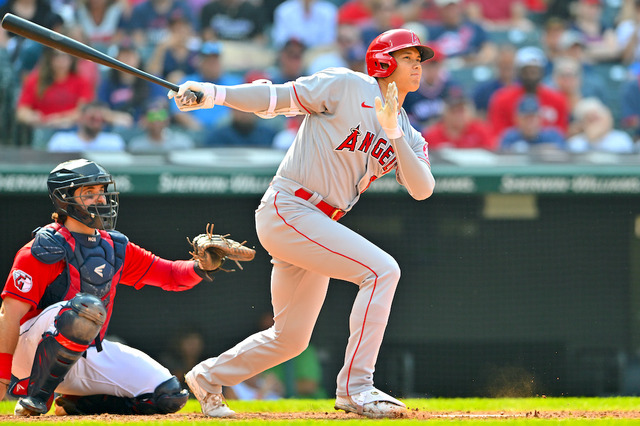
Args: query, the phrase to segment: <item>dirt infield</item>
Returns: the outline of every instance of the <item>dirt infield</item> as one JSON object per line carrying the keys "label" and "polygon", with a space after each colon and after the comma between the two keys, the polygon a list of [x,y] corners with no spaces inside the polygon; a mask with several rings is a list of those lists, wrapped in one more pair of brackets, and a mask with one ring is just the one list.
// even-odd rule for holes
{"label": "dirt infield", "polygon": [[[485,412],[473,411],[432,412],[414,409],[409,411],[402,419],[413,420],[446,419],[454,419],[467,420],[529,418],[558,419],[640,419],[640,410],[636,411],[524,411]],[[67,422],[72,419],[79,421],[94,421],[98,423],[121,422],[147,422],[162,421],[191,422],[208,421],[212,419],[201,414],[189,413],[176,413],[167,415],[139,416],[113,415],[108,414],[88,416],[57,416],[50,414],[43,417],[17,417],[9,415],[0,415],[0,423],[6,422],[21,423],[36,422],[41,420]],[[238,420],[282,421],[291,420],[338,420],[361,419],[359,415],[338,411],[325,412],[244,412],[238,413],[231,419]]]}

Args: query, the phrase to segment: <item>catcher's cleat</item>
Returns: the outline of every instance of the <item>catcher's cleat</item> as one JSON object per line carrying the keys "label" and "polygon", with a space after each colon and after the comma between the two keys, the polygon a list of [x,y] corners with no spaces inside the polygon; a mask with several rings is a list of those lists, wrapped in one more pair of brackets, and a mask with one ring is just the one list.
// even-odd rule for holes
{"label": "catcher's cleat", "polygon": [[210,417],[231,417],[235,415],[235,412],[229,408],[221,392],[221,387],[220,389],[220,393],[209,393],[197,384],[193,371],[190,371],[185,374],[185,381],[192,392],[200,404],[202,413]]}
{"label": "catcher's cleat", "polygon": [[400,401],[375,388],[369,390],[356,395],[348,396],[337,396],[334,408],[337,410],[342,410],[372,418],[394,418],[406,416],[407,410],[406,405]]}
{"label": "catcher's cleat", "polygon": [[14,408],[14,415],[17,416],[23,417],[38,416],[47,412],[46,406],[43,402],[44,407],[39,403],[33,404],[31,400],[25,401],[26,398],[21,398],[16,404]]}

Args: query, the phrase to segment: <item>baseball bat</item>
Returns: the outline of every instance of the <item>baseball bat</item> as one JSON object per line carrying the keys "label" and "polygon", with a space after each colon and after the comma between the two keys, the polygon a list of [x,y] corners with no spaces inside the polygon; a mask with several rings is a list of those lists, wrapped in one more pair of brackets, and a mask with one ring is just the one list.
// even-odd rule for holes
{"label": "baseball bat", "polygon": [[[97,50],[85,44],[52,30],[48,29],[30,21],[19,17],[10,13],[6,13],[3,18],[1,24],[3,28],[16,34],[77,57],[89,60],[96,63],[127,73],[162,86],[173,91],[178,92],[179,86],[170,82],[124,63]],[[203,95],[200,91],[196,93],[198,103]]]}

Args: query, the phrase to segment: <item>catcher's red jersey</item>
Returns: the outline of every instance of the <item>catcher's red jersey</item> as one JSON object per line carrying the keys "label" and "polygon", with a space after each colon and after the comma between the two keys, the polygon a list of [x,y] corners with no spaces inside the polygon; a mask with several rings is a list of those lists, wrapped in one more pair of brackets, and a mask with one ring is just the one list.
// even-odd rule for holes
{"label": "catcher's red jersey", "polygon": [[[166,290],[180,291],[190,289],[203,279],[195,272],[192,261],[170,261],[159,257],[133,243],[129,242],[126,247],[126,252],[121,274],[115,276],[112,285],[123,284],[133,286],[138,289],[146,285],[158,286]],[[18,251],[3,290],[1,298],[12,297],[28,303],[32,306],[31,310],[22,318],[21,323],[39,314],[41,310],[38,305],[46,289],[66,269],[66,261],[63,260],[53,264],[46,264],[40,261],[31,254],[32,240]]]}

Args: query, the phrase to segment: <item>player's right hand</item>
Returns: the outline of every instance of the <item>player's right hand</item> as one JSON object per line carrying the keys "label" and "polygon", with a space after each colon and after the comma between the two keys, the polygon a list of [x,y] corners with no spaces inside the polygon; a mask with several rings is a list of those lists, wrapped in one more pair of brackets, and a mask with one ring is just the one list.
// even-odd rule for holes
{"label": "player's right hand", "polygon": [[[178,92],[170,90],[167,95],[169,99],[174,99],[176,105],[180,111],[190,111],[200,109],[209,109],[214,107],[215,91],[215,85],[211,83],[203,83],[192,81],[187,81],[179,86]],[[202,93],[202,97],[198,103],[195,92]]]}

